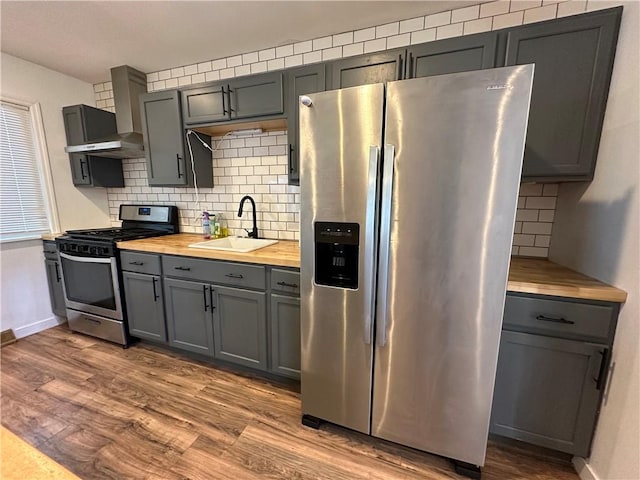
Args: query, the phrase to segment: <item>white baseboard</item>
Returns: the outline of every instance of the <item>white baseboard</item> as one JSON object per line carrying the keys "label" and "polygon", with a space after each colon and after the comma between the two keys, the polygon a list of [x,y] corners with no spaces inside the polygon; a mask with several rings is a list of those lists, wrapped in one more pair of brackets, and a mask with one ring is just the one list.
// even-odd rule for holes
{"label": "white baseboard", "polygon": [[62,324],[68,321],[63,317],[53,316],[48,318],[47,318],[30,324],[15,328],[14,331],[16,338],[22,338],[45,330]]}
{"label": "white baseboard", "polygon": [[572,460],[573,465],[581,480],[600,480],[587,462],[585,458],[574,456]]}

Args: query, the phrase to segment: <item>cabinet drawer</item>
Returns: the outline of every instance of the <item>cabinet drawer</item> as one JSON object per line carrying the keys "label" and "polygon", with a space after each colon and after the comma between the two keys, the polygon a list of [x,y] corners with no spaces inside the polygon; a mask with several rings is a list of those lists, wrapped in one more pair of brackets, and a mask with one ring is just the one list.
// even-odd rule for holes
{"label": "cabinet drawer", "polygon": [[197,259],[188,257],[170,256],[163,256],[162,262],[165,275],[180,278],[194,279],[210,283],[221,284],[265,290],[265,267],[226,262]]}
{"label": "cabinet drawer", "polygon": [[272,291],[277,291],[296,295],[300,295],[300,274],[297,272],[277,269],[273,268],[271,274],[271,287]]}
{"label": "cabinet drawer", "polygon": [[611,331],[616,312],[614,306],[589,304],[558,300],[552,300],[511,295],[507,295],[506,299],[504,317],[504,328],[508,330],[521,330],[539,334],[570,338],[607,340]]}
{"label": "cabinet drawer", "polygon": [[122,251],[120,256],[121,258],[121,264],[122,270],[127,271],[156,275],[160,275],[161,273],[160,259],[158,255],[139,253]]}

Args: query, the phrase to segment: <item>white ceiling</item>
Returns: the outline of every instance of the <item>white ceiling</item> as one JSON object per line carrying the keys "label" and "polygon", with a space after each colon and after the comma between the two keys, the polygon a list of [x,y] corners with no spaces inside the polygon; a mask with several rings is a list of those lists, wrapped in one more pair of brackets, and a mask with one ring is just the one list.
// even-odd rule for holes
{"label": "white ceiling", "polygon": [[18,1],[0,0],[1,51],[91,83],[108,81],[110,67],[126,64],[147,73],[310,39],[481,3],[477,1],[452,0],[443,1],[189,1]]}

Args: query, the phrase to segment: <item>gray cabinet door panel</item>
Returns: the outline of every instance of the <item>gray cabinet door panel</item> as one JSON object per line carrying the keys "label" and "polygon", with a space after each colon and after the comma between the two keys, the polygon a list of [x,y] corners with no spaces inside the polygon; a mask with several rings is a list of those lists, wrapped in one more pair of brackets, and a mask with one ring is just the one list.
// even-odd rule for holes
{"label": "gray cabinet door panel", "polygon": [[91,174],[89,168],[89,163],[86,155],[80,154],[69,154],[70,160],[70,165],[72,176],[73,184],[78,186],[91,184]]}
{"label": "gray cabinet door panel", "polygon": [[129,332],[133,336],[163,342],[167,340],[161,280],[158,276],[127,272],[123,272],[123,280]]}
{"label": "gray cabinet door panel", "polygon": [[232,288],[213,286],[213,293],[215,358],[264,370],[268,368],[267,361],[266,336],[265,293],[248,291]]}
{"label": "gray cabinet door panel", "polygon": [[283,113],[283,91],[282,72],[274,72],[266,74],[255,75],[233,79],[229,85],[229,95],[231,107],[231,118],[235,119],[273,115]]}
{"label": "gray cabinet door panel", "polygon": [[331,89],[338,89],[362,85],[380,83],[402,79],[404,75],[404,67],[405,49],[398,49],[375,54],[344,59],[336,61],[331,64],[332,78]]}
{"label": "gray cabinet door panel", "polygon": [[213,330],[210,303],[209,285],[195,282],[164,278],[164,286],[169,344],[174,347],[206,355],[213,356],[214,352],[213,345]]}
{"label": "gray cabinet door panel", "polygon": [[58,260],[45,260],[45,264],[52,310],[53,313],[60,316],[66,317],[66,308],[63,289],[61,281],[60,270],[60,266]]}
{"label": "gray cabinet door panel", "polygon": [[300,298],[271,294],[271,372],[296,379],[300,379],[300,353],[301,349],[300,334]]}
{"label": "gray cabinet door panel", "polygon": [[183,90],[182,108],[184,125],[192,125],[230,120],[230,115],[227,96],[226,83],[220,83],[205,87]]}
{"label": "gray cabinet door panel", "polygon": [[535,63],[535,71],[528,130],[523,169],[523,179],[533,180],[537,178],[556,177],[567,179],[590,180],[593,176],[612,69],[621,12],[621,9],[592,15],[574,16],[565,19],[515,28],[507,33],[506,66]]}
{"label": "gray cabinet door panel", "polygon": [[496,67],[496,51],[498,34],[494,32],[489,32],[476,35],[448,39],[410,47],[408,49],[408,62],[406,78],[413,78],[492,68]]}
{"label": "gray cabinet door panel", "polygon": [[286,71],[287,79],[287,94],[288,116],[287,123],[289,146],[289,184],[299,184],[299,132],[298,128],[299,110],[299,96],[317,92],[324,91],[326,86],[325,63],[320,63]]}
{"label": "gray cabinet door panel", "polygon": [[601,362],[605,361],[604,346],[515,332],[503,331],[501,340],[491,419],[490,432],[580,456],[588,456],[601,393],[595,381],[601,370]]}
{"label": "gray cabinet door panel", "polygon": [[157,185],[184,185],[188,183],[183,140],[183,129],[180,108],[180,93],[174,90],[141,95],[140,99],[141,107],[141,117],[147,166],[148,184],[152,186]]}

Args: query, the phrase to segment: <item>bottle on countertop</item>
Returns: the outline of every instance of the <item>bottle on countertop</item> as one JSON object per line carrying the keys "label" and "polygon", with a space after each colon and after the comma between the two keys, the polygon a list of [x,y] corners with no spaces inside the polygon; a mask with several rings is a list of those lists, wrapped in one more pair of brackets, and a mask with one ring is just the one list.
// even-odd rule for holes
{"label": "bottle on countertop", "polygon": [[[211,237],[210,215],[208,211],[204,211],[202,215],[203,239],[210,239]],[[215,220],[215,216],[214,214],[214,218]]]}
{"label": "bottle on countertop", "polygon": [[222,237],[227,237],[228,235],[228,229],[226,219],[220,214],[218,214],[216,220],[219,227],[219,236]]}

